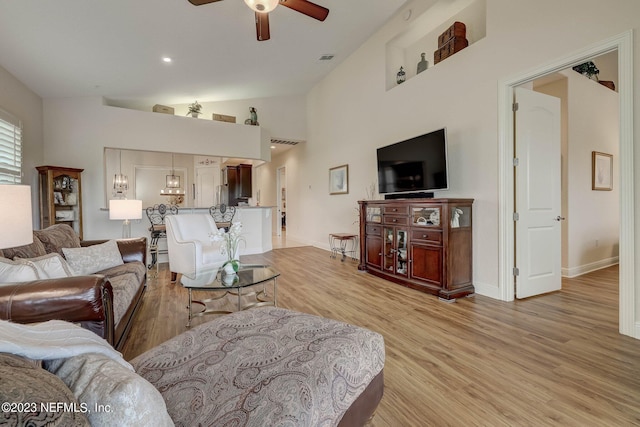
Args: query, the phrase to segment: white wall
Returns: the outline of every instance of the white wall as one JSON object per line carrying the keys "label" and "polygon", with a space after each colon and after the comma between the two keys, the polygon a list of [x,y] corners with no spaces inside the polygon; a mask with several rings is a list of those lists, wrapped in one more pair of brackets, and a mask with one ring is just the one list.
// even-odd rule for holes
{"label": "white wall", "polygon": [[[617,262],[619,245],[619,97],[617,93],[591,80],[566,72],[569,77],[568,83],[569,139],[569,180],[568,199],[569,233],[568,275],[573,276],[603,266]],[[613,191],[591,191],[592,161],[592,150],[613,155]]]}
{"label": "white wall", "polygon": [[[83,168],[83,218],[85,239],[109,238],[120,234],[120,226],[117,221],[108,221],[108,213],[100,210],[105,207],[104,164],[103,152],[105,147],[197,154],[204,154],[270,160],[269,135],[261,127],[204,120],[105,106],[100,98],[75,98],[71,99],[44,99],[44,160],[47,164]],[[144,222],[132,226],[132,235],[148,235]]]}
{"label": "white wall", "polygon": [[[289,185],[288,211],[297,210],[288,221],[287,235],[325,248],[329,232],[354,230],[352,213],[358,199],[365,197],[367,187],[376,180],[375,148],[445,126],[448,130],[451,179],[451,191],[436,193],[437,197],[474,197],[474,283],[479,294],[498,295],[498,175],[497,82],[575,52],[591,44],[640,26],[640,2],[617,0],[603,11],[602,4],[594,0],[536,1],[493,0],[488,2],[486,37],[450,58],[389,91],[385,88],[385,44],[411,25],[402,19],[403,10],[314,88],[308,96],[308,142],[302,147],[296,147],[283,159],[290,177],[294,176],[295,189]],[[349,163],[349,194],[329,196],[327,187],[328,168]],[[640,48],[635,46],[636,76],[640,75]],[[635,126],[640,130],[640,116],[636,111]],[[419,1],[412,1],[406,8],[418,8]],[[567,32],[567,22],[576,24]],[[636,90],[636,104],[640,105],[640,100]]]}
{"label": "white wall", "polygon": [[[562,263],[563,275],[573,277],[600,268],[617,263],[619,251],[619,165],[619,94],[571,70],[560,72],[562,78],[552,83],[542,86],[537,86],[534,90],[560,98],[562,102],[563,152],[563,204],[562,215],[567,218],[563,223],[563,256]],[[591,186],[591,151],[605,152],[614,156],[614,182],[612,191],[592,191]]]}
{"label": "white wall", "polygon": [[6,70],[0,66],[0,108],[6,111],[21,120],[23,128],[23,163],[22,168],[24,175],[21,183],[31,185],[32,189],[33,223],[35,229],[39,223],[38,175],[35,167],[43,164],[43,106],[42,99]]}

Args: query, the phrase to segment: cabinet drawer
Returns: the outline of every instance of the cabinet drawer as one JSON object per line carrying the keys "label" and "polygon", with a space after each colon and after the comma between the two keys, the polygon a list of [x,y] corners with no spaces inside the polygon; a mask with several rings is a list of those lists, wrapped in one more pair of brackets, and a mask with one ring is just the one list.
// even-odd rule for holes
{"label": "cabinet drawer", "polygon": [[413,229],[411,233],[411,239],[412,241],[416,240],[434,242],[440,244],[442,243],[442,232],[437,230],[419,229]]}
{"label": "cabinet drawer", "polygon": [[385,214],[402,215],[408,215],[409,213],[409,207],[407,206],[385,206],[383,210],[384,215]]}
{"label": "cabinet drawer", "polygon": [[366,228],[366,235],[370,235],[381,236],[382,234],[382,226],[378,225],[367,225]]}
{"label": "cabinet drawer", "polygon": [[384,224],[393,225],[408,225],[409,221],[409,218],[400,216],[385,215],[383,220]]}

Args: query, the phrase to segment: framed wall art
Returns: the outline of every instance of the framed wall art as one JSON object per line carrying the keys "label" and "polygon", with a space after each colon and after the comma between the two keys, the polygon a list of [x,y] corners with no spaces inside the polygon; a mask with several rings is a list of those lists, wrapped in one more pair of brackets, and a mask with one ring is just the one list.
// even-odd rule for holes
{"label": "framed wall art", "polygon": [[343,194],[348,194],[348,165],[342,165],[340,166],[329,169],[329,191],[330,195]]}
{"label": "framed wall art", "polygon": [[601,191],[611,191],[613,187],[613,155],[594,151],[592,153],[592,190]]}

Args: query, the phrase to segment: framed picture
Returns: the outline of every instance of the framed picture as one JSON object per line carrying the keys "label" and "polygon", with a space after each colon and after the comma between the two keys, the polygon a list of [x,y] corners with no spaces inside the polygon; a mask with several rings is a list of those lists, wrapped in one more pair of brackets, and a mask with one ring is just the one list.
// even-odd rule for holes
{"label": "framed picture", "polygon": [[348,194],[348,165],[342,165],[337,167],[331,168],[329,171],[329,192],[331,195],[342,194]]}
{"label": "framed picture", "polygon": [[601,191],[611,191],[613,183],[613,155],[594,151],[592,153],[592,190]]}

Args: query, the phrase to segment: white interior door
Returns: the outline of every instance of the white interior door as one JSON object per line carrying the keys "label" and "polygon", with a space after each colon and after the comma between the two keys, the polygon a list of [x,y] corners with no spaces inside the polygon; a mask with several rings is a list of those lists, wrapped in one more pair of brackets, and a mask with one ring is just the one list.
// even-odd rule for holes
{"label": "white interior door", "polygon": [[518,106],[515,116],[515,154],[519,164],[515,167],[516,211],[518,216],[515,226],[516,241],[515,248],[515,263],[518,273],[516,280],[516,298],[524,298],[561,289],[561,207],[561,122],[560,99],[521,88],[516,88],[515,93]]}

